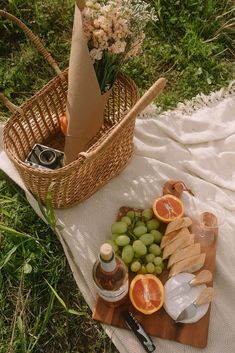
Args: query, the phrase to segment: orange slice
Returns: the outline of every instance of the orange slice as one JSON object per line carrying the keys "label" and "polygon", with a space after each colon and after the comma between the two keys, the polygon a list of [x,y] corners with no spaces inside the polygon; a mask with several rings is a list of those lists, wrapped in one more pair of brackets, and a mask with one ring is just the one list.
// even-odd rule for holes
{"label": "orange slice", "polygon": [[139,311],[145,314],[151,314],[157,311],[162,307],[164,300],[164,287],[162,283],[155,275],[151,274],[139,274],[134,277],[130,284],[129,294],[130,299],[134,307]]}
{"label": "orange slice", "polygon": [[168,223],[182,217],[184,213],[184,206],[181,200],[175,196],[173,195],[167,194],[163,196],[156,199],[153,204],[153,211],[156,217],[160,220],[165,223]]}
{"label": "orange slice", "polygon": [[60,119],[60,127],[63,134],[66,135],[67,131],[67,118],[65,114],[61,116],[60,115],[59,121]]}

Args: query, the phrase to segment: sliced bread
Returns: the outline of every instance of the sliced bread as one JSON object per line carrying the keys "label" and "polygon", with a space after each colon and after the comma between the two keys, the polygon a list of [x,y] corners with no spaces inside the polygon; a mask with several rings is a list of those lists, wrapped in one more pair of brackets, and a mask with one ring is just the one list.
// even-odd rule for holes
{"label": "sliced bread", "polygon": [[176,220],[169,223],[168,224],[165,233],[165,235],[174,231],[180,229],[184,227],[188,227],[192,225],[192,221],[191,218],[187,217],[181,217],[183,218],[176,219]]}
{"label": "sliced bread", "polygon": [[167,268],[169,268],[179,261],[195,255],[199,255],[201,252],[201,248],[200,243],[196,243],[183,248],[181,248],[175,251],[169,258]]}
{"label": "sliced bread", "polygon": [[187,227],[184,227],[180,229],[167,234],[162,237],[162,239],[160,247],[163,248],[169,244],[173,241],[182,236],[186,234],[188,234],[189,235],[190,233]]}
{"label": "sliced bread", "polygon": [[187,234],[186,234],[176,239],[164,248],[163,253],[163,259],[167,259],[170,256],[177,250],[188,246],[194,243],[194,234],[189,234],[191,233]]}
{"label": "sliced bread", "polygon": [[204,253],[200,253],[202,254],[192,256],[186,259],[180,261],[174,264],[171,268],[169,273],[169,277],[171,277],[179,273],[184,272],[192,273],[197,271],[202,268],[205,262],[206,254]]}

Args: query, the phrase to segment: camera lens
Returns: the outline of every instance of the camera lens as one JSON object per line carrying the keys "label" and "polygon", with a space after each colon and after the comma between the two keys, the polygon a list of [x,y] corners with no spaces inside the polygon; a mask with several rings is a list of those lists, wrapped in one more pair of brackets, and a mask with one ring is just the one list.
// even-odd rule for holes
{"label": "camera lens", "polygon": [[41,163],[41,164],[49,166],[50,165],[54,163],[56,159],[56,154],[53,150],[49,149],[44,149],[46,150],[41,151],[38,157]]}

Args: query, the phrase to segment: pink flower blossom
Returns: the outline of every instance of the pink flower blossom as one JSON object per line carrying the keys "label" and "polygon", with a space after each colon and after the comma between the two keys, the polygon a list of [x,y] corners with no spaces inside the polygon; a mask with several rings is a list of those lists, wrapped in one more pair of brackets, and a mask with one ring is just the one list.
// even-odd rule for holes
{"label": "pink flower blossom", "polygon": [[117,41],[109,47],[109,51],[114,54],[119,54],[124,52],[126,47],[126,42],[122,41]]}

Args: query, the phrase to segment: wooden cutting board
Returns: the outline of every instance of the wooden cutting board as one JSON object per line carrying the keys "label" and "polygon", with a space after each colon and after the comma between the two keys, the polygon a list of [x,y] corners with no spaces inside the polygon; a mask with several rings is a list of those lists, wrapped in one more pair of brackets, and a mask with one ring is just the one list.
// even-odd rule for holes
{"label": "wooden cutting board", "polygon": [[[128,299],[126,303],[119,307],[115,308],[109,306],[100,298],[98,298],[93,314],[93,319],[103,323],[112,325],[114,326],[128,329],[123,319],[121,314],[124,309],[128,308],[142,325],[146,332],[151,335],[161,338],[175,341],[200,348],[204,348],[207,344],[210,315],[210,306],[205,316],[202,317],[198,322],[190,324],[176,323],[174,321],[166,312],[163,307],[158,311],[150,315],[145,315],[139,312],[134,308]],[[208,247],[202,248],[202,252],[206,252],[206,258],[204,266],[199,270],[205,269],[209,269],[214,275],[215,269],[216,249],[217,245],[218,229],[215,233],[215,242]],[[164,285],[168,278],[168,270],[165,269],[159,277]],[[125,207],[121,207],[118,214],[118,220],[124,214],[126,213],[129,208]],[[207,285],[212,286],[212,282]]]}

